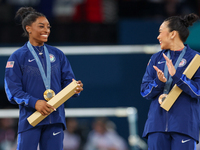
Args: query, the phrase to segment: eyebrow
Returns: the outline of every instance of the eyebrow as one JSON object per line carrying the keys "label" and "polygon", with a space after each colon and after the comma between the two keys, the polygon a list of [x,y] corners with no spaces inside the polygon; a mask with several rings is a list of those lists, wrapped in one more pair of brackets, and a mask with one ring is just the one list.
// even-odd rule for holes
{"label": "eyebrow", "polygon": [[[43,23],[37,23],[43,25],[45,24]],[[49,24],[48,24],[49,26],[51,25]]]}

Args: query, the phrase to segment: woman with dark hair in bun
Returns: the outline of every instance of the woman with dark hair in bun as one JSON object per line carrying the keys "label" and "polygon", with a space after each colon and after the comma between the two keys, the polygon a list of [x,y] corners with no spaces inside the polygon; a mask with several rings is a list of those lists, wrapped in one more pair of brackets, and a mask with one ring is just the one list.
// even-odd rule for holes
{"label": "woman with dark hair in bun", "polygon": [[[18,104],[20,111],[18,129],[18,143],[17,150],[36,150],[39,143],[40,150],[63,150],[63,131],[66,127],[65,120],[64,103],[56,109],[47,103],[47,101],[69,84],[75,77],[70,64],[68,60],[62,51],[52,46],[45,44],[47,42],[50,32],[50,24],[45,16],[30,7],[22,7],[17,11],[16,16],[20,18],[22,23],[22,27],[24,31],[23,35],[28,37],[28,42],[26,43],[12,54],[8,59],[5,72],[5,90],[9,101],[13,104]],[[48,115],[45,119],[40,122],[37,126],[33,127],[28,123],[27,118],[37,110],[44,116]],[[81,81],[77,81],[78,86],[73,97],[78,96],[83,89],[83,85]],[[52,114],[50,110],[54,110]]]}
{"label": "woman with dark hair in bun", "polygon": [[[200,70],[199,68],[191,79],[187,78],[183,73],[186,68],[196,54],[200,54],[196,51],[191,49],[188,45],[184,43],[189,35],[188,27],[193,25],[199,18],[196,14],[190,14],[183,17],[179,16],[173,16],[166,19],[161,25],[159,29],[159,34],[157,38],[159,41],[162,50],[157,53],[152,55],[145,72],[144,76],[142,80],[141,89],[141,95],[145,98],[152,101],[149,109],[148,118],[145,125],[143,136],[148,139],[148,144],[149,150],[196,150],[196,143],[199,139],[199,109],[200,87]],[[164,101],[163,100],[175,84],[182,90],[182,92],[173,105],[168,112],[159,105]]]}

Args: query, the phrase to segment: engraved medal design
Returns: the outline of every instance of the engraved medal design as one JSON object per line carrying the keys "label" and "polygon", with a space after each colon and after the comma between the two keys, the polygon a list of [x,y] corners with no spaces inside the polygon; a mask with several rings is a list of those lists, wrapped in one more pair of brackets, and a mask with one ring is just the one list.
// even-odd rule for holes
{"label": "engraved medal design", "polygon": [[49,89],[47,89],[44,93],[43,95],[45,99],[45,100],[49,101],[51,98],[55,96],[55,92],[53,90]]}

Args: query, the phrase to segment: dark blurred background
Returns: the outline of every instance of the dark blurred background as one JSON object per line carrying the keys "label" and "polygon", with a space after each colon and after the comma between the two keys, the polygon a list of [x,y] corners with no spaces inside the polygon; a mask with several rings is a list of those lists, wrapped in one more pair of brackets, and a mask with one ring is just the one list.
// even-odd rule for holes
{"label": "dark blurred background", "polygon": [[[183,15],[193,13],[200,15],[200,0],[0,0],[0,47],[7,47],[22,46],[28,39],[22,36],[23,31],[20,24],[14,19],[16,11],[23,6],[31,6],[46,16],[52,26],[48,44],[55,46],[69,46],[116,45],[136,45],[159,44],[157,39],[159,26],[165,18],[175,15]],[[65,107],[70,108],[109,107],[136,107],[138,110],[138,135],[142,135],[143,128],[146,120],[150,102],[144,99],[140,95],[140,84],[147,64],[151,54],[146,54],[140,53],[132,54],[116,54],[68,55],[67,57],[71,63],[73,69],[77,79],[81,79],[84,84],[84,90],[79,98],[68,100]],[[9,104],[5,94],[3,84],[5,64],[9,56],[0,56],[0,91],[1,97],[0,104],[0,108],[12,107],[17,108],[16,106]],[[190,36],[186,43],[190,45],[193,49],[200,50],[200,46],[199,42],[200,36],[200,23],[196,22],[190,29]],[[111,118],[116,123],[118,132],[127,140],[129,133],[127,118]]]}
{"label": "dark blurred background", "polygon": [[0,0],[0,45],[18,45],[25,42],[28,39],[21,37],[22,31],[21,26],[14,19],[15,14],[18,9],[23,6],[30,6],[34,8],[38,11],[46,15],[52,27],[49,43],[57,44],[71,45],[96,44],[100,45],[115,44],[152,44],[157,43],[156,37],[158,34],[158,28],[163,19],[173,15],[182,15],[190,13],[195,13],[199,15],[200,11],[200,1],[196,0]]}

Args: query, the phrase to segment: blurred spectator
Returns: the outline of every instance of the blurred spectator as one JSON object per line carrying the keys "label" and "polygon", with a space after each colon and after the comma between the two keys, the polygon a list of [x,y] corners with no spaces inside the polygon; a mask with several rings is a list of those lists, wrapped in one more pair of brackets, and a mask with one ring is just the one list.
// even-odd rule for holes
{"label": "blurred spectator", "polygon": [[76,7],[76,12],[74,16],[74,21],[84,21],[94,23],[102,23],[103,21],[102,4],[102,0],[84,0],[83,3],[82,3]]}
{"label": "blurred spectator", "polygon": [[99,23],[114,23],[117,21],[118,17],[117,1],[115,0],[83,0],[77,5],[76,5],[75,9],[75,13],[73,17],[73,20],[77,22],[82,22]]}
{"label": "blurred spectator", "polygon": [[53,9],[53,16],[54,16],[56,21],[61,22],[70,22],[72,19],[74,15],[76,10],[76,6],[81,3],[83,3],[84,0],[54,0]]}
{"label": "blurred spectator", "polygon": [[85,146],[85,150],[128,150],[127,145],[123,138],[118,135],[115,130],[115,126],[114,123],[112,123],[105,118],[98,118],[94,121],[93,126],[93,130],[89,133],[88,138],[88,139]]}
{"label": "blurred spectator", "polygon": [[81,139],[80,134],[79,136],[76,132],[78,127],[78,123],[76,119],[74,118],[67,118],[66,120],[66,124],[67,128],[64,132],[63,148],[63,150],[79,150],[81,145]]}
{"label": "blurred spectator", "polygon": [[102,7],[103,11],[102,9],[103,15],[103,19],[104,17],[103,22],[106,23],[113,23],[117,22],[118,18],[118,7],[117,3],[118,4],[116,0],[103,0]]}
{"label": "blurred spectator", "polygon": [[0,119],[0,150],[11,150],[17,145],[15,145],[16,140],[16,136],[17,132],[15,126],[16,128],[16,124],[15,119],[9,118],[4,118]]}

